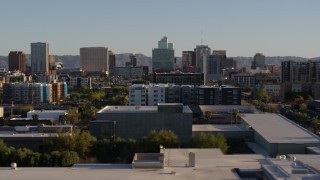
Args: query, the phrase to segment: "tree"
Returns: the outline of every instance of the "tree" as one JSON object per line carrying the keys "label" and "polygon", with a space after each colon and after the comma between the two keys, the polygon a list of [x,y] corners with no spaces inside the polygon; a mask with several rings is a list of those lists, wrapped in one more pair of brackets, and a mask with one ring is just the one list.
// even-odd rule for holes
{"label": "tree", "polygon": [[92,92],[90,95],[90,100],[93,101],[101,101],[101,99],[105,96],[105,92],[103,91],[99,91],[95,92]]}
{"label": "tree", "polygon": [[39,120],[39,115],[37,114],[33,114],[32,116],[32,120],[36,121]]}
{"label": "tree", "polygon": [[261,89],[256,93],[254,97],[256,98],[254,99],[258,99],[257,100],[265,102],[265,103],[269,101],[271,97],[266,90],[266,89],[263,88]]}
{"label": "tree", "polygon": [[[237,108],[233,108],[235,109],[232,109],[231,113],[234,120],[235,124],[237,124],[237,119],[239,111]],[[232,125],[232,120],[231,123]]]}
{"label": "tree", "polygon": [[201,133],[198,137],[193,136],[188,144],[188,147],[191,148],[219,148],[223,153],[227,153],[229,147],[228,146],[227,141],[224,137],[224,136],[220,134],[216,135]]}
{"label": "tree", "polygon": [[127,105],[128,103],[128,97],[127,95],[123,96],[125,95],[118,95],[114,96],[112,98],[108,99],[108,104],[113,105]]}
{"label": "tree", "polygon": [[65,167],[69,167],[78,162],[79,161],[79,157],[77,153],[73,151],[63,151],[60,155],[60,166]]}
{"label": "tree", "polygon": [[299,111],[303,113],[306,113],[308,108],[306,103],[303,103],[299,105]]}
{"label": "tree", "polygon": [[48,149],[49,153],[51,151],[61,151],[59,152],[66,151],[74,151],[82,158],[86,158],[89,154],[94,143],[95,143],[96,139],[95,137],[91,136],[89,132],[87,131],[83,131],[75,130],[71,133],[69,134],[62,133],[58,133],[58,135],[52,137],[47,140],[46,140],[45,144]]}
{"label": "tree", "polygon": [[157,132],[154,130],[152,130],[148,135],[143,137],[141,140],[141,146],[144,152],[153,153],[158,153],[160,149],[160,145],[161,145],[166,148],[178,148],[180,143],[178,138],[174,133],[173,131],[169,130],[161,130],[158,132]]}
{"label": "tree", "polygon": [[15,148],[11,147],[7,147],[5,143],[4,143],[2,139],[0,139],[0,166],[9,166],[12,162],[15,152]]}
{"label": "tree", "polygon": [[244,92],[251,92],[252,90],[249,86],[245,86],[242,90]]}
{"label": "tree", "polygon": [[22,107],[20,110],[19,114],[23,115],[22,116],[22,117],[26,117],[27,116],[27,112],[31,111],[32,109],[33,111],[33,107],[31,106],[24,106],[26,107]]}
{"label": "tree", "polygon": [[307,115],[308,114],[304,113],[298,112],[300,113],[295,113],[294,118],[298,123],[300,125],[304,125],[304,127],[305,127],[307,120]]}
{"label": "tree", "polygon": [[318,133],[317,132],[320,127],[320,119],[319,121],[318,117],[314,117],[311,122],[311,126],[313,127],[314,133]]}
{"label": "tree", "polygon": [[212,112],[210,111],[205,111],[204,113],[204,117],[207,119],[208,123],[212,117]]}
{"label": "tree", "polygon": [[40,159],[40,153],[34,152],[26,148],[22,148],[17,150],[16,151],[15,155],[13,159],[19,166],[26,167],[35,167],[39,165]]}
{"label": "tree", "polygon": [[93,148],[93,153],[96,157],[99,162],[104,163],[131,163],[134,155],[136,151],[136,141],[133,139],[125,139],[117,137],[115,140],[111,139],[103,139],[96,142]]}
{"label": "tree", "polygon": [[78,109],[74,107],[70,108],[67,112],[67,115],[65,116],[66,118],[65,120],[72,124],[74,124],[78,122],[79,120],[79,116]]}
{"label": "tree", "polygon": [[92,120],[94,120],[96,115],[97,109],[89,103],[84,103],[80,105],[79,109],[81,113],[80,114],[81,121],[84,123],[87,123],[91,121]]}

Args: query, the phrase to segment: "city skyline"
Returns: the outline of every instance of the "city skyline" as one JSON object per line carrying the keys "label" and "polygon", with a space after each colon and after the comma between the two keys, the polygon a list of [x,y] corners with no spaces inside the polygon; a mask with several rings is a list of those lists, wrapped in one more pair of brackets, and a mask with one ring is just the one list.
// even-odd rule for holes
{"label": "city skyline", "polygon": [[182,57],[182,51],[192,50],[199,44],[207,45],[213,50],[223,49],[227,50],[229,56],[252,56],[259,51],[267,56],[297,56],[309,58],[320,56],[317,46],[320,38],[317,34],[320,30],[320,25],[316,22],[320,17],[318,9],[320,2],[315,0],[308,1],[308,3],[292,0],[260,2],[251,0],[241,1],[184,1],[183,5],[180,1],[152,1],[140,0],[133,2],[124,0],[107,2],[103,1],[92,1],[76,0],[64,1],[38,1],[34,0],[26,1],[3,1],[0,13],[0,18],[2,25],[0,36],[0,55],[8,55],[10,51],[22,51],[30,55],[30,42],[46,42],[50,44],[50,53],[56,55],[80,55],[80,47],[107,47],[115,53],[141,53],[151,57],[152,49],[157,47],[157,42],[162,36],[167,36],[169,41],[175,44],[176,56]]}

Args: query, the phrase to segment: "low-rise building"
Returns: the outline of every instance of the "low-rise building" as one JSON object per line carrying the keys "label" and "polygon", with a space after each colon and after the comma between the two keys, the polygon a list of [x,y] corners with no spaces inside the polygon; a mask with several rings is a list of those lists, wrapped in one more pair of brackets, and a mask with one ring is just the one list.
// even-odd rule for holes
{"label": "low-rise building", "polygon": [[277,158],[267,158],[261,155],[249,154],[225,155],[218,149],[182,149],[162,148],[159,153],[136,153],[131,164],[76,164],[72,167],[53,168],[37,168],[39,167],[30,168],[18,167],[18,170],[11,170],[7,167],[0,168],[2,179],[33,179],[39,177],[39,171],[42,177],[53,177],[56,179],[76,179],[80,180],[93,179],[101,179],[101,177],[107,177],[111,179],[128,179],[179,180],[214,179],[227,179],[231,180],[244,179],[264,179],[268,180],[300,179],[316,180],[320,178],[319,169],[319,156],[296,155],[284,156]]}
{"label": "low-rise building", "polygon": [[307,151],[307,147],[315,147],[320,146],[320,138],[316,135],[303,128],[297,124],[282,116],[278,114],[264,113],[266,114],[243,114],[241,117],[243,127],[248,129],[252,129],[254,136],[254,142],[267,152],[267,154],[273,157],[284,154],[305,154]]}
{"label": "low-rise building", "polygon": [[146,85],[142,84],[134,84],[129,87],[129,105],[133,106],[138,105],[146,106],[151,105],[155,105],[158,103],[182,103],[186,105],[196,104],[203,105],[220,105],[218,104],[227,105],[241,105],[241,89],[237,87],[227,85],[217,86],[200,86],[186,85],[164,84],[150,84]]}
{"label": "low-rise building", "polygon": [[111,75],[116,76],[121,76],[127,79],[131,78],[132,79],[146,79],[149,73],[149,67],[147,66],[127,66],[125,67],[112,67],[114,68],[110,69],[111,73]]}
{"label": "low-rise building", "polygon": [[160,103],[156,106],[107,106],[97,112],[96,117],[97,121],[90,121],[90,133],[98,138],[108,137],[107,138],[115,137],[128,138],[133,138],[138,140],[147,135],[152,130],[160,131],[161,130],[170,130],[174,132],[178,137],[181,142],[186,142],[191,139],[192,131],[192,112],[188,106],[184,106],[181,104],[162,104]]}
{"label": "low-rise building", "polygon": [[28,112],[27,113],[27,118],[32,118],[33,115],[36,114],[38,115],[38,118],[51,119],[57,120],[59,121],[62,115],[63,116],[67,114],[67,111],[65,110],[33,110]]}
{"label": "low-rise building", "polygon": [[241,87],[243,87],[247,86],[251,88],[254,88],[256,85],[256,78],[254,74],[231,74],[231,79],[235,81],[235,84]]}
{"label": "low-rise building", "polygon": [[67,80],[66,80],[67,82],[69,79],[69,84],[70,86],[75,88],[80,89],[82,86],[87,87],[91,89],[92,87],[92,83],[91,85],[92,80],[91,77],[71,77]]}
{"label": "low-rise building", "polygon": [[197,86],[204,85],[204,74],[202,73],[186,73],[180,72],[162,73],[156,73],[156,71],[153,75],[153,83],[172,83],[178,85],[193,85]]}

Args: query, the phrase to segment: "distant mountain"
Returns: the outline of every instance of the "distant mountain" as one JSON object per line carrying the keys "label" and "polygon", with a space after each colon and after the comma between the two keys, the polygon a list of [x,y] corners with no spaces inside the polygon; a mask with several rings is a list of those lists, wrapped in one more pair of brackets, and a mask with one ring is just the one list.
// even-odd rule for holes
{"label": "distant mountain", "polygon": [[[320,59],[320,57],[311,58],[311,59],[301,57],[291,56],[273,56],[271,57],[266,57],[266,64],[272,64],[276,65],[281,66],[281,62],[284,61],[288,61],[290,60],[298,62],[303,61],[313,60],[314,61],[319,61]],[[238,64],[238,67],[243,67],[250,68],[251,66],[251,62],[253,61],[253,57],[247,57],[240,56],[236,57],[232,57],[237,61]]]}
{"label": "distant mountain", "polygon": [[[273,57],[266,57],[266,63],[269,64],[273,64],[278,65],[280,66],[282,61],[286,61],[290,60],[297,61],[308,61],[306,60],[320,61],[320,57],[311,58],[311,59],[301,57],[291,56],[275,56]],[[64,66],[64,68],[75,68],[80,66],[80,56],[78,55],[65,55],[61,56],[55,55],[56,62],[62,62]],[[247,57],[239,56],[237,57],[233,57],[237,62],[238,63],[238,67],[243,67],[250,68],[253,57]],[[140,66],[148,66],[150,67],[152,63],[151,61],[151,57],[138,53],[140,54],[135,54],[137,58],[137,64]],[[131,53],[124,53],[120,54],[116,54],[116,65],[119,66],[125,66],[125,62],[129,62],[130,58],[129,57]],[[8,69],[8,57],[6,56],[0,56],[0,68],[4,68]],[[30,66],[31,62],[30,64],[31,59],[30,55],[27,55],[27,65]],[[181,57],[177,57],[177,65],[180,66],[181,62]]]}
{"label": "distant mountain", "polygon": [[[64,68],[75,68],[80,67],[80,56],[78,55],[64,55],[62,56],[54,55],[56,62],[62,62],[64,66]],[[116,54],[116,60],[117,66],[125,66],[125,63],[130,61],[129,55],[130,57],[131,53],[124,53],[122,54]],[[137,60],[137,64],[141,66],[151,66],[151,57],[148,57],[142,54],[136,54]],[[8,69],[8,57],[6,56],[0,56],[0,68],[4,68]],[[26,55],[27,63],[26,61],[28,67],[31,63],[31,57],[28,53],[28,55]]]}

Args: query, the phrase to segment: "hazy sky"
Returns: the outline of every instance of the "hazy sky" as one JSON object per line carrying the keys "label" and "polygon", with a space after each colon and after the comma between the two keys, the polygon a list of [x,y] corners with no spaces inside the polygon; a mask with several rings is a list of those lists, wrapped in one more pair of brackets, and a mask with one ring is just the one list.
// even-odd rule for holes
{"label": "hazy sky", "polygon": [[307,57],[315,57],[320,56],[320,0],[268,0],[262,1],[252,0],[127,0],[13,0],[0,0],[0,55],[7,55],[10,50],[20,50],[30,53],[30,42],[49,42],[50,54],[63,55],[79,55],[79,47],[103,46],[108,47],[116,53],[143,53],[150,56],[153,48],[157,47],[157,43],[163,36],[167,36],[170,42],[174,43],[177,56],[181,56],[183,50],[191,50],[203,40],[203,44],[209,45],[213,49],[227,49],[227,56],[252,56],[257,52],[261,52],[268,56],[282,56],[287,55]]}

